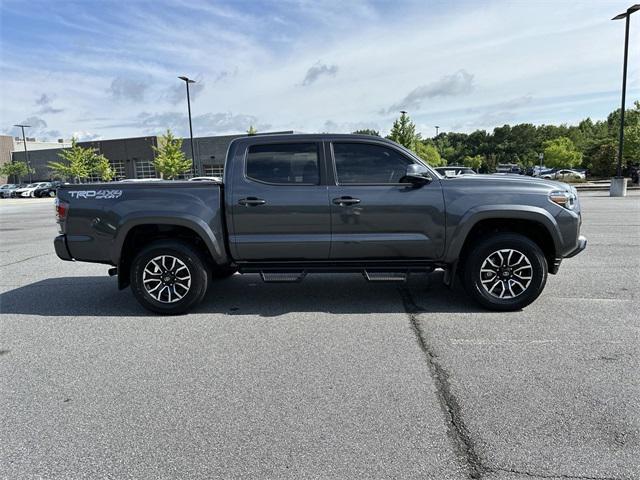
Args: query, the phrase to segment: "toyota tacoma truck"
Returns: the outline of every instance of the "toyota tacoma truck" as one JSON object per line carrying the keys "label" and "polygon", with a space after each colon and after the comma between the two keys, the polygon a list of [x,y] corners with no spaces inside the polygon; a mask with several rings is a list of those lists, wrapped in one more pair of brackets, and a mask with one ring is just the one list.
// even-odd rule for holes
{"label": "toyota tacoma truck", "polygon": [[556,274],[563,258],[572,257],[586,248],[586,239],[579,234],[581,222],[580,204],[574,188],[559,182],[512,175],[464,175],[446,179],[410,151],[387,139],[360,135],[298,134],[249,136],[234,140],[229,146],[222,181],[172,181],[62,185],[55,205],[60,234],[53,243],[60,259],[110,264],[109,274],[117,276],[120,290],[130,285],[136,299],[148,310],[162,314],[179,314],[201,302],[213,280],[239,273],[259,273],[265,282],[296,282],[313,272],[360,272],[368,281],[404,281],[410,273],[445,269],[444,282],[451,286],[458,277],[471,297],[486,308],[505,311],[523,308],[536,299],[545,286],[548,273]]}

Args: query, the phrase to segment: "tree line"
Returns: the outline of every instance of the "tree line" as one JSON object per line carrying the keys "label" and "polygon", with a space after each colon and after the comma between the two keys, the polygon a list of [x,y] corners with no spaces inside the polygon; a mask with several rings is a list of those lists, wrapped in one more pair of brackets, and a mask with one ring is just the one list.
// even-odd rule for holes
{"label": "tree line", "polygon": [[[443,132],[432,138],[423,138],[408,114],[404,111],[395,121],[387,137],[411,150],[432,166],[463,165],[481,172],[493,172],[500,163],[517,164],[524,169],[539,164],[542,153],[544,166],[551,168],[587,168],[593,176],[608,177],[615,173],[621,109],[617,109],[609,114],[606,120],[594,121],[588,117],[575,125],[535,125],[528,123],[495,127],[492,132],[477,130],[471,133]],[[48,166],[52,177],[77,182],[86,181],[93,178],[108,181],[114,178],[115,172],[108,159],[93,148],[79,146],[76,139],[72,139],[72,147],[63,149],[59,154],[61,161],[49,162]],[[155,152],[154,167],[161,178],[174,179],[191,171],[192,163],[181,150],[182,140],[168,130],[160,139],[158,147],[153,147]],[[625,138],[622,162],[623,166],[637,165],[640,161],[640,101],[635,101],[633,107],[625,112]],[[24,162],[10,162],[0,167],[0,175],[18,178],[25,176],[30,172]],[[364,129],[352,133],[380,136],[378,130]],[[251,125],[246,134],[254,135],[259,132]]]}
{"label": "tree line", "polygon": [[[620,121],[620,108],[609,114],[606,120],[594,121],[589,117],[574,125],[535,125],[528,123],[495,127],[492,132],[477,130],[471,133],[443,132],[432,138],[423,138],[408,115],[404,111],[395,121],[387,138],[397,142],[413,151],[432,166],[463,165],[482,172],[494,172],[498,164],[516,164],[524,168],[538,165],[542,153],[544,166],[551,168],[587,168],[592,175],[606,177],[614,174],[617,161],[617,150]],[[640,101],[635,101],[633,108],[625,110],[625,138],[622,164],[627,166],[636,165],[640,162]],[[381,136],[377,130],[364,129],[352,133]]]}

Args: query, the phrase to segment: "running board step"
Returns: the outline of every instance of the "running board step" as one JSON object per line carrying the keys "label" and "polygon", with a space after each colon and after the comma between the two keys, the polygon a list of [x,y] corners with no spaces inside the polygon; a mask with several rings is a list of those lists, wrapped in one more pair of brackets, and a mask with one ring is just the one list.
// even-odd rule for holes
{"label": "running board step", "polygon": [[366,280],[370,282],[406,282],[408,276],[408,272],[377,271],[369,271],[365,270],[363,274]]}
{"label": "running board step", "polygon": [[260,274],[263,282],[268,283],[290,283],[299,282],[303,280],[306,275],[306,271],[293,271],[275,272],[271,272],[261,271]]}

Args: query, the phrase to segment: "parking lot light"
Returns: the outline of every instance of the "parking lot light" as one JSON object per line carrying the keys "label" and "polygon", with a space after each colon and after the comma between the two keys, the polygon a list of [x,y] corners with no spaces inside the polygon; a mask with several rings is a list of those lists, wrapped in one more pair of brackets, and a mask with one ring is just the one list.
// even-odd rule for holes
{"label": "parking lot light", "polygon": [[612,180],[610,194],[612,196],[622,196],[626,195],[626,185],[625,181],[622,177],[622,160],[624,140],[624,124],[625,106],[628,51],[630,18],[631,14],[640,9],[640,4],[635,4],[627,9],[626,11],[615,16],[611,20],[616,20],[625,19],[625,36],[624,51],[623,70],[622,87],[621,106],[620,125],[617,166],[616,178]]}
{"label": "parking lot light", "polygon": [[192,122],[191,115],[190,102],[190,98],[189,83],[195,83],[195,80],[190,79],[185,76],[179,76],[178,78],[185,81],[187,94],[188,113],[190,134],[190,142],[192,158],[192,167],[193,175],[197,176],[195,160],[194,148],[193,137]]}
{"label": "parking lot light", "polygon": [[30,128],[31,126],[30,125],[18,124],[13,125],[16,127],[20,127],[21,128],[23,140],[25,156],[25,163],[27,167],[29,178],[29,182],[31,185],[32,181],[32,174],[30,166],[28,157],[28,153],[25,134],[25,128]]}

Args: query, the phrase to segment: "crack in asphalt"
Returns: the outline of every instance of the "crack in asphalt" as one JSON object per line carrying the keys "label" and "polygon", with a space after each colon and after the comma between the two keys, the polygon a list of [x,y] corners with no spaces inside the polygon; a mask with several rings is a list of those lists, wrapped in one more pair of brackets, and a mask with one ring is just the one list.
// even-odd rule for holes
{"label": "crack in asphalt", "polygon": [[45,254],[41,254],[29,257],[13,262],[1,265],[0,266],[0,267],[4,267],[24,262],[32,259],[50,255],[54,254],[52,253],[43,253]]}
{"label": "crack in asphalt", "polygon": [[409,319],[411,329],[414,334],[420,348],[425,354],[430,372],[435,384],[438,398],[442,410],[445,416],[449,435],[452,439],[460,456],[464,459],[469,471],[470,479],[481,479],[485,474],[502,472],[534,478],[551,479],[582,480],[624,480],[617,477],[599,477],[584,475],[552,474],[540,474],[522,470],[488,466],[484,464],[478,453],[473,439],[463,420],[460,405],[456,397],[452,392],[449,380],[449,374],[440,364],[437,356],[432,350],[427,342],[427,336],[418,322],[418,314],[427,312],[415,302],[407,286],[400,286],[399,291],[404,309]]}
{"label": "crack in asphalt", "polygon": [[462,418],[460,406],[455,396],[452,392],[449,381],[449,375],[440,364],[437,359],[437,355],[431,350],[425,339],[425,335],[418,323],[417,315],[425,311],[415,303],[407,287],[403,286],[399,290],[405,311],[409,318],[411,328],[421,349],[425,355],[436,389],[439,402],[447,421],[448,431],[459,453],[465,461],[468,467],[470,477],[474,479],[480,479],[488,470],[482,463],[470,434]]}
{"label": "crack in asphalt", "polygon": [[534,473],[526,471],[521,470],[504,468],[495,467],[493,468],[488,468],[487,471],[494,472],[503,472],[532,477],[532,478],[555,479],[580,480],[622,480],[621,478],[615,477],[600,477],[576,475],[558,474],[546,474]]}

